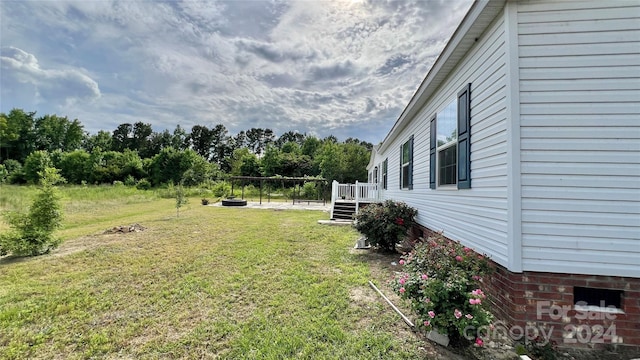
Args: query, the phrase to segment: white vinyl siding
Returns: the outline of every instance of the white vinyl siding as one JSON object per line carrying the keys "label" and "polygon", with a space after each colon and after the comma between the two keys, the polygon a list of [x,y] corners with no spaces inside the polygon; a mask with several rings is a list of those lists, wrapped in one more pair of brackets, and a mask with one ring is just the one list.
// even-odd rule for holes
{"label": "white vinyl siding", "polygon": [[[389,159],[388,189],[384,193],[384,198],[402,201],[418,209],[417,221],[422,225],[437,231],[443,230],[446,237],[459,241],[481,253],[485,253],[498,263],[507,266],[507,207],[506,130],[505,55],[503,20],[499,16],[455,68],[436,93],[431,96],[407,125],[390,144],[385,144],[385,150],[380,157]],[[463,190],[430,190],[429,183],[430,119],[457,97],[457,92],[471,82],[471,170],[472,188]],[[413,192],[399,191],[399,147],[412,133],[414,137],[413,170]]]}
{"label": "white vinyl siding", "polygon": [[518,30],[520,78],[522,221],[523,270],[640,277],[640,138],[640,2],[623,0],[619,1],[544,2],[540,1],[521,2],[518,7]]}

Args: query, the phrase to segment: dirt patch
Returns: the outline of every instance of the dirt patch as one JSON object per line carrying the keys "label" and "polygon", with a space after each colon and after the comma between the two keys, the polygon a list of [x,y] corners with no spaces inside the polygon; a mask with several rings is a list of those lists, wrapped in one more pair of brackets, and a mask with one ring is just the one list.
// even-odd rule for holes
{"label": "dirt patch", "polygon": [[134,232],[141,232],[147,229],[143,226],[139,224],[135,223],[136,224],[129,225],[117,226],[110,229],[104,231],[103,234],[122,234]]}
{"label": "dirt patch", "polygon": [[95,249],[107,245],[121,243],[127,241],[129,237],[121,235],[136,233],[147,230],[147,228],[139,224],[135,223],[136,224],[129,225],[117,226],[106,230],[101,234],[84,236],[66,241],[57,249],[53,250],[50,255],[56,257],[68,255],[82,251]]}

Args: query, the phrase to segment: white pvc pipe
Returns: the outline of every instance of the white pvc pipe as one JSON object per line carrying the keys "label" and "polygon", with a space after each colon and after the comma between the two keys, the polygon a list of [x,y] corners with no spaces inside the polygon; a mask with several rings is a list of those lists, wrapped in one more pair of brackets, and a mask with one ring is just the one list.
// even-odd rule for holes
{"label": "white pvc pipe", "polygon": [[393,309],[394,310],[401,316],[405,323],[413,329],[415,327],[411,320],[406,317],[386,296],[374,285],[372,281],[369,281],[369,285],[380,294]]}

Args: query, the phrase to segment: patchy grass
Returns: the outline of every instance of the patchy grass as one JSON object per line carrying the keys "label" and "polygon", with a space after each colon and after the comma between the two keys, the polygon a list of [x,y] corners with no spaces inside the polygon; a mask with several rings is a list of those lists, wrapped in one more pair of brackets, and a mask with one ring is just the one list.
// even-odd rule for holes
{"label": "patchy grass", "polygon": [[[179,217],[175,217],[175,200],[161,199],[144,192],[112,192],[110,196],[81,196],[65,189],[66,227],[58,234],[66,239],[60,248],[45,256],[21,259],[0,259],[0,359],[47,359],[116,358],[145,359],[168,358],[279,359],[394,359],[437,358],[432,348],[409,332],[398,317],[366,284],[372,276],[380,284],[390,276],[389,270],[379,269],[368,257],[350,250],[358,236],[351,228],[320,226],[316,221],[327,214],[310,211],[275,211],[201,206],[198,198],[192,198]],[[148,230],[138,233],[101,235],[102,231],[113,226],[141,223]]]}

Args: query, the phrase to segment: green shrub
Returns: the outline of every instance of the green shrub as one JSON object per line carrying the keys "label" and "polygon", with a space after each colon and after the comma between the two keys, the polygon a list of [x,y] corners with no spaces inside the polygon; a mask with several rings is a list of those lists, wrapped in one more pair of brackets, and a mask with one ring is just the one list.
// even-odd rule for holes
{"label": "green shrub", "polygon": [[315,199],[319,198],[321,186],[321,184],[316,182],[305,182],[302,189],[302,196],[307,199]]}
{"label": "green shrub", "polygon": [[124,181],[124,185],[129,186],[135,186],[136,184],[136,179],[131,175],[127,175]]}
{"label": "green shrub", "polygon": [[53,167],[52,161],[48,152],[43,150],[39,150],[33,152],[29,154],[25,160],[23,168],[24,176],[28,183],[36,184],[40,181],[41,177],[41,173],[45,171],[45,169],[49,167]]}
{"label": "green shrub", "polygon": [[9,232],[0,234],[0,255],[4,255],[9,252],[16,256],[34,256],[49,252],[60,244],[60,239],[53,237],[53,232],[61,226],[62,215],[59,195],[54,185],[64,180],[55,168],[45,168],[41,174],[41,186],[28,212],[22,213],[13,211],[2,214],[11,228]]}
{"label": "green shrub", "polygon": [[355,217],[354,228],[366,236],[370,244],[383,251],[395,251],[396,245],[406,237],[408,231],[415,223],[416,209],[409,206],[403,202],[397,202],[388,200],[380,204],[371,204],[361,209]]}
{"label": "green shrub", "polygon": [[136,185],[136,188],[140,190],[149,190],[151,187],[151,183],[146,179],[142,179],[138,181]]}
{"label": "green shrub", "polygon": [[7,182],[13,184],[18,184],[23,183],[26,181],[24,177],[24,173],[22,165],[19,161],[12,159],[6,159],[3,164],[7,172]]}
{"label": "green shrub", "polygon": [[[397,275],[393,284],[394,289],[402,298],[410,300],[412,308],[418,315],[420,319],[418,326],[427,330],[436,328],[438,332],[448,334],[453,344],[469,344],[483,327],[489,326],[492,319],[482,287],[482,279],[491,273],[492,269],[487,258],[456,242],[447,239],[440,235],[436,235],[419,244],[409,253],[402,257],[403,272]],[[482,344],[482,340],[475,339],[477,344]]]}
{"label": "green shrub", "polygon": [[228,182],[224,181],[217,181],[212,184],[210,188],[212,191],[214,196],[217,197],[226,197],[230,195],[231,193],[231,186]]}

